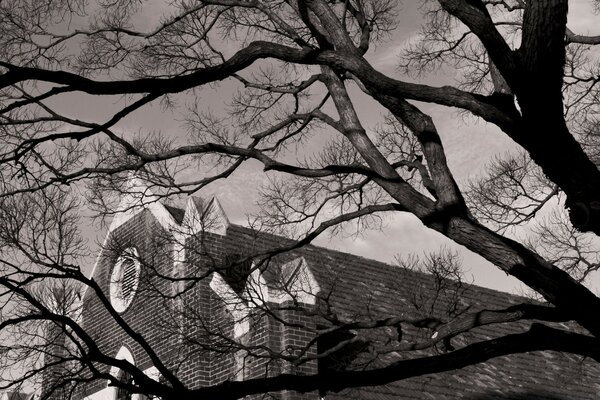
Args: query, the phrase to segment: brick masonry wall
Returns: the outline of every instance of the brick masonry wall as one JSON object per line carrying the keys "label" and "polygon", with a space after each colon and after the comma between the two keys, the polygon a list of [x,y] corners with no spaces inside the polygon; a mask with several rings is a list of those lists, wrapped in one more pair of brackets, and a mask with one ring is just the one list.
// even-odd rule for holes
{"label": "brick masonry wall", "polygon": [[[109,301],[110,274],[120,254],[125,248],[134,247],[138,249],[141,261],[140,280],[136,294],[127,310],[120,314],[133,330],[140,333],[164,363],[170,366],[176,366],[173,354],[177,347],[176,335],[174,335],[170,309],[174,303],[163,295],[172,293],[172,283],[158,276],[163,275],[171,275],[173,263],[172,254],[172,245],[167,234],[148,211],[144,211],[117,228],[112,234],[100,256],[94,278],[105,294],[107,301]],[[147,354],[141,348],[119,325],[106,309],[97,296],[88,289],[89,293],[84,298],[82,317],[82,325],[106,355],[116,356],[121,346],[127,347],[133,355],[136,365],[143,370],[152,366]],[[106,387],[106,381],[101,380],[80,387],[77,392],[78,397],[93,393]],[[100,367],[105,373],[106,368]]]}
{"label": "brick masonry wall", "polygon": [[[180,376],[185,377],[187,382],[200,382],[200,386],[207,384],[214,385],[224,381],[237,379],[235,356],[236,351],[245,347],[250,351],[245,356],[244,378],[249,379],[276,375],[282,372],[288,372],[302,374],[312,374],[317,372],[317,362],[313,360],[296,367],[277,358],[277,354],[287,354],[291,350],[297,352],[303,351],[314,336],[315,320],[300,311],[286,309],[292,304],[269,304],[269,312],[255,308],[250,317],[250,331],[243,339],[241,346],[238,340],[233,340],[234,322],[231,315],[221,300],[208,286],[208,279],[204,279],[190,294],[186,299],[184,308],[197,308],[211,311],[208,315],[204,314],[204,321],[211,321],[202,327],[192,324],[188,325],[190,332],[205,341],[203,345],[210,350],[197,356],[209,364],[210,376],[208,380],[201,370],[197,370],[192,362],[182,365]],[[255,254],[273,245],[268,240],[250,235],[240,235],[236,230],[228,232],[225,237],[210,233],[205,233],[190,239],[186,244],[187,266],[189,275],[204,275],[210,278],[211,270],[221,270],[225,267],[228,256],[234,255],[243,256]],[[289,400],[306,400],[319,398],[316,392],[305,394],[287,391],[286,392],[249,396],[249,399],[274,398]],[[268,314],[274,311],[281,313],[279,320]],[[317,347],[311,347],[306,354],[315,354]],[[274,356],[270,356],[265,347],[269,349]],[[287,323],[300,326],[291,328]],[[197,339],[196,345],[202,340]]]}
{"label": "brick masonry wall", "polygon": [[[186,294],[183,308],[197,310],[191,314],[202,317],[202,327],[197,322],[185,324],[188,330],[186,334],[194,338],[195,347],[203,347],[205,351],[200,351],[181,366],[179,376],[183,378],[185,383],[193,387],[218,384],[226,380],[235,380],[239,375],[236,370],[235,353],[246,346],[250,353],[245,355],[245,364],[244,373],[245,379],[273,376],[284,371],[302,374],[317,373],[317,364],[314,360],[292,368],[290,364],[277,359],[276,354],[287,352],[291,348],[301,351],[313,339],[314,320],[301,312],[288,310],[282,312],[281,318],[287,322],[305,327],[289,327],[261,310],[255,309],[250,317],[250,332],[243,339],[242,346],[237,340],[233,340],[234,322],[231,315],[221,300],[208,285],[211,271],[218,271],[225,267],[228,256],[234,255],[243,256],[255,254],[261,250],[270,247],[271,243],[259,237],[248,235],[240,235],[238,231],[229,232],[225,237],[210,233],[203,233],[186,241],[186,267],[188,276],[202,276],[206,277]],[[267,394],[269,398],[308,400],[318,398],[318,393],[300,394],[293,392]],[[269,304],[275,312],[279,307],[286,309],[288,305]],[[248,397],[254,399],[265,398],[263,394]],[[308,350],[307,354],[314,354],[317,349],[313,347]],[[270,357],[265,347],[269,348],[276,357]],[[210,372],[207,379],[206,372],[207,364]],[[203,315],[202,310],[211,310]],[[198,365],[204,366],[198,369]]]}
{"label": "brick masonry wall", "polygon": [[69,387],[61,388],[62,379],[67,371],[68,365],[60,362],[69,357],[69,351],[67,347],[67,343],[66,336],[63,332],[63,328],[53,323],[48,322],[44,329],[45,338],[47,342],[43,361],[46,365],[58,363],[57,365],[44,371],[41,391],[43,396],[49,395],[48,399],[62,399],[69,390]]}
{"label": "brick masonry wall", "polygon": [[[201,235],[186,240],[185,247],[186,256],[181,275],[185,279],[182,284],[183,294],[180,298],[181,303],[179,317],[182,322],[183,334],[176,351],[178,360],[178,376],[187,387],[196,388],[209,385],[211,381],[210,351],[211,343],[210,331],[213,323],[211,313],[211,290],[209,286],[210,271],[215,263],[220,262],[219,239],[214,235]],[[204,278],[195,281],[189,278]]]}
{"label": "brick masonry wall", "polygon": [[[174,263],[172,238],[147,210],[129,220],[113,232],[99,259],[94,279],[98,282],[108,299],[110,274],[117,259],[124,248],[133,247],[138,249],[142,263],[139,287],[131,306],[121,315],[135,331],[141,333],[163,362],[175,371],[179,379],[191,389],[236,379],[235,353],[240,347],[233,339],[233,320],[229,312],[209,286],[211,273],[224,267],[228,256],[253,254],[269,246],[269,242],[235,232],[231,235],[223,236],[211,233],[203,233],[187,239],[185,246],[185,262]],[[272,358],[263,347],[269,347],[275,354],[299,351],[312,339],[310,330],[314,328],[314,321],[297,311],[282,311],[281,317],[290,323],[305,325],[308,329],[297,327],[291,328],[258,310],[252,314],[249,334],[243,340],[250,350],[246,358],[245,379],[272,376],[284,371],[304,374],[317,373],[316,362],[312,361],[296,367]],[[96,341],[103,352],[114,356],[123,344],[131,351],[138,367],[143,370],[152,366],[147,354],[123,331],[109,314],[96,296],[90,293],[84,300],[83,326]],[[106,388],[106,381],[98,381],[78,388],[76,396],[80,398]],[[301,395],[291,391],[268,396],[283,399],[317,399],[316,393]],[[203,278],[174,282],[160,277],[160,275],[182,278]],[[250,398],[264,398],[262,394]]]}
{"label": "brick masonry wall", "polygon": [[234,340],[233,342],[234,323],[233,319],[223,304],[220,302],[215,294],[211,293],[211,316],[212,328],[210,334],[211,345],[210,360],[210,380],[209,384],[214,385],[222,382],[228,379],[232,380],[234,373],[234,354],[237,348]]}
{"label": "brick masonry wall", "polygon": [[[298,357],[310,357],[316,355],[316,345],[310,346],[310,342],[314,339],[314,332],[316,328],[316,323],[314,318],[301,311],[296,309],[299,306],[289,301],[280,305],[280,316],[284,323],[279,323],[282,327],[276,331],[280,336],[281,350],[283,354]],[[297,365],[287,362],[283,363],[283,372],[300,375],[310,375],[318,373],[317,360],[311,360]],[[283,400],[300,400],[319,399],[318,392],[303,393],[305,394],[292,391],[283,391],[281,394]]]}

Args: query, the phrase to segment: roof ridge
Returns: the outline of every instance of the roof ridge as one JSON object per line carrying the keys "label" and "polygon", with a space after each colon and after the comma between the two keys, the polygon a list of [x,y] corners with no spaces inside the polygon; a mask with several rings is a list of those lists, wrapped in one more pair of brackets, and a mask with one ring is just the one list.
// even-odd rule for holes
{"label": "roof ridge", "polygon": [[[362,260],[367,263],[371,264],[376,263],[389,268],[402,268],[399,266],[386,262],[351,253],[346,252],[339,250],[317,245],[311,243],[296,249],[290,250],[290,252],[304,248],[312,248],[316,250],[323,250],[327,252],[336,254],[340,256],[350,256],[357,260]],[[509,296],[513,299],[519,299],[524,302],[535,302],[535,300],[522,295],[478,285],[474,283],[462,282],[464,285],[488,292],[489,295],[500,296]],[[230,227],[239,228],[250,232],[254,234],[258,234],[272,237],[281,240],[293,242],[296,240],[282,236],[267,232],[262,231],[249,227],[234,223],[230,223]],[[425,272],[407,269],[404,271],[418,275],[430,277],[432,275]]]}

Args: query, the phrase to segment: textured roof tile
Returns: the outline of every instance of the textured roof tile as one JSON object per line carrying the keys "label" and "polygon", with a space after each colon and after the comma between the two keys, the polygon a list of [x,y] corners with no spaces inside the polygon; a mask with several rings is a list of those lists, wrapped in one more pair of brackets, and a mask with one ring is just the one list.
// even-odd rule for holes
{"label": "textured roof tile", "polygon": [[[343,392],[328,394],[325,399],[371,399],[375,400],[408,399],[447,399],[486,400],[490,399],[509,400],[543,399],[548,400],[588,400],[600,398],[600,366],[596,363],[574,355],[551,352],[535,352],[495,358],[487,362],[452,371],[408,379],[382,386],[347,390]],[[274,266],[299,256],[303,256],[322,289],[321,296],[328,302],[327,306],[341,318],[373,319],[392,316],[409,316],[425,315],[412,305],[431,294],[432,276],[357,256],[314,246],[306,246],[274,259]],[[501,309],[517,304],[531,301],[527,298],[473,285],[465,285],[465,289],[456,305],[469,312],[485,309]],[[255,232],[248,228],[231,225],[226,236],[238,246],[250,239],[253,244],[249,248],[262,250],[278,245],[291,244],[289,240],[271,235]],[[479,327],[454,340],[457,346],[527,330],[531,322],[521,321],[516,323]],[[407,357],[422,356],[427,352],[405,353],[392,352],[388,349],[386,356],[377,358],[371,366]],[[435,313],[442,313],[451,300],[451,296],[442,294],[434,308]],[[267,268],[263,273],[270,279],[277,279],[271,275],[276,269]],[[414,338],[424,333],[407,330],[406,336]],[[559,324],[565,329],[574,329],[570,324]],[[385,330],[374,332],[385,338]],[[415,295],[416,288],[422,291]]]}

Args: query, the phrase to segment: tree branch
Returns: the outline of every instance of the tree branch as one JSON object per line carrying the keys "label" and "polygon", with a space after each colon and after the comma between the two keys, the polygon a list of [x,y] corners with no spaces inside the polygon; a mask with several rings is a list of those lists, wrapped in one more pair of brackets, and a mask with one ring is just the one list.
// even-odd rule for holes
{"label": "tree branch", "polygon": [[353,371],[333,372],[328,374],[303,376],[283,374],[273,378],[252,379],[240,382],[227,381],[218,385],[192,390],[191,395],[211,398],[236,399],[246,395],[285,390],[294,390],[302,393],[318,390],[337,392],[347,388],[381,385],[413,377],[453,370],[479,363],[501,356],[526,352],[546,350],[564,351],[590,357],[600,362],[600,347],[597,339],[585,335],[568,332],[538,324],[533,324],[529,331],[510,335],[469,345],[455,351],[439,355],[399,361],[387,367],[364,371]]}

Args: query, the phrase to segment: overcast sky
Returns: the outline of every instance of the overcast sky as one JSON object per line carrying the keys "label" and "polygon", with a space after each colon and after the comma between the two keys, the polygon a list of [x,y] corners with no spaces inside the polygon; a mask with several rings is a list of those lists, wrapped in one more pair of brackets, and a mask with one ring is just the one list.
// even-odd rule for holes
{"label": "overcast sky", "polygon": [[[423,227],[414,216],[403,214],[396,214],[386,221],[383,231],[370,231],[357,238],[330,238],[326,236],[318,240],[317,244],[386,262],[393,262],[395,255],[412,253],[421,254],[436,250],[443,245],[460,251],[468,278],[472,276],[476,284],[505,291],[521,291],[517,282],[477,255],[457,246],[443,236]],[[457,180],[462,183],[483,172],[484,165],[495,155],[500,155],[516,149],[516,145],[494,127],[483,122],[466,121],[454,110],[438,106],[420,105],[431,114],[437,126],[447,152],[448,162]],[[202,197],[217,196],[232,222],[242,224],[246,222],[246,214],[254,210],[259,187],[265,183],[265,174],[261,173],[261,166],[251,162],[228,179],[212,185],[197,194]],[[421,22],[418,2],[406,1],[403,5],[398,28],[389,39],[375,48],[368,57],[375,68],[389,75],[403,78],[396,69],[399,54],[403,46],[417,35]],[[175,136],[182,135],[181,116],[177,111],[165,111],[155,104],[127,118],[118,126],[123,132],[156,131]],[[109,100],[83,96],[63,101],[62,106],[75,116],[95,119],[99,108],[105,113],[122,105],[122,101],[117,98]],[[568,26],[578,34],[600,34],[600,29],[594,29],[591,10],[585,0],[571,8]],[[364,96],[358,95],[357,108],[365,127],[372,128],[380,121],[383,110]],[[221,108],[223,99],[232,89],[232,83],[224,82],[219,87],[201,92],[199,101],[200,107]],[[158,20],[164,2],[155,0],[144,7],[140,20],[147,30]],[[428,78],[427,82],[435,84],[452,83],[455,77],[446,74]],[[101,242],[105,233],[89,228],[85,234]],[[184,104],[189,98],[178,98]]]}

